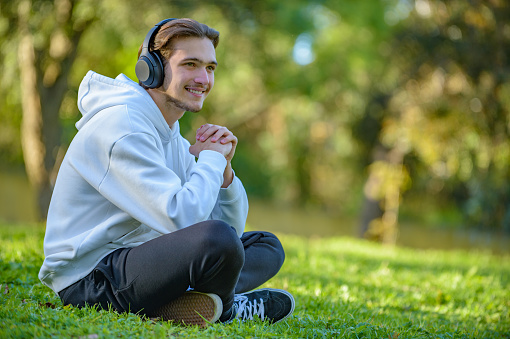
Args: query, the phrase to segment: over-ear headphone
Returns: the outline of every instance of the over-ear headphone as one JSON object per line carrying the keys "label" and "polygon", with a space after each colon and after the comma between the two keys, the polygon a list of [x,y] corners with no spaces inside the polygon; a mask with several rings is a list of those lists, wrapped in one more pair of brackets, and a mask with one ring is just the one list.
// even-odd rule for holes
{"label": "over-ear headphone", "polygon": [[156,88],[162,85],[164,77],[164,69],[160,54],[156,51],[150,51],[150,47],[155,37],[161,26],[170,21],[175,20],[175,18],[169,18],[157,23],[148,33],[144,39],[140,55],[135,67],[135,73],[139,81],[145,86],[149,88]]}

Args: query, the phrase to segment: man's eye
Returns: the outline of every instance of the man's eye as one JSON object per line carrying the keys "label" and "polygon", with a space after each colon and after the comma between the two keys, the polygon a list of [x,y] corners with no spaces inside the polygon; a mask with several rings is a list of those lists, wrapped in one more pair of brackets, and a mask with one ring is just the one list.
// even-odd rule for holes
{"label": "man's eye", "polygon": [[187,65],[186,66],[194,67],[192,66],[196,65],[192,62],[189,62],[185,64]]}
{"label": "man's eye", "polygon": [[215,70],[215,67],[213,66],[208,66],[207,69],[212,72],[216,71]]}

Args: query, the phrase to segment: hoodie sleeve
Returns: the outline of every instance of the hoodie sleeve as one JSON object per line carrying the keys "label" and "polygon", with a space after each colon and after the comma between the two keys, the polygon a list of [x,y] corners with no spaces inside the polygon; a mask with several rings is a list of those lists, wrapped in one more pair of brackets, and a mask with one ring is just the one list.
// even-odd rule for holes
{"label": "hoodie sleeve", "polygon": [[[231,184],[226,188],[221,188],[217,197],[216,203],[210,216],[209,219],[222,220],[235,228],[239,237],[244,233],[249,207],[248,198],[244,187],[240,179],[234,174],[234,178]],[[189,178],[191,173],[196,166],[195,157],[188,154],[186,168],[187,178]],[[183,137],[184,149],[188,149],[190,145]],[[199,157],[202,157],[202,152]]]}
{"label": "hoodie sleeve", "polygon": [[99,192],[118,207],[142,223],[162,233],[167,233],[208,219],[216,205],[223,180],[223,172],[226,166],[226,159],[220,154],[213,151],[202,151],[198,160],[191,170],[189,179],[183,186],[178,176],[165,165],[163,152],[157,147],[155,139],[151,135],[144,133],[131,133],[117,141],[112,147],[109,166],[105,176],[99,185]]}
{"label": "hoodie sleeve", "polygon": [[234,176],[233,182],[226,188],[221,188],[219,194],[216,204],[211,216],[212,219],[218,219],[224,221],[235,228],[238,235],[241,236],[244,231],[249,208],[247,195],[243,185],[238,177]]}

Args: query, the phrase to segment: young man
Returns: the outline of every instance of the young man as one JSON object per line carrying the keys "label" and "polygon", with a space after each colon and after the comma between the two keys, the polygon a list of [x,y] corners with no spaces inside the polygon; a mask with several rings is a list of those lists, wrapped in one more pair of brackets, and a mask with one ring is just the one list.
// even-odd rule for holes
{"label": "young man", "polygon": [[111,79],[89,71],[80,86],[77,103],[84,117],[76,124],[78,131],[68,150],[59,172],[49,210],[44,245],[45,259],[39,274],[41,281],[59,294],[65,305],[110,307],[120,312],[132,312],[188,324],[204,325],[216,321],[229,322],[235,319],[252,319],[254,314],[273,323],[283,320],[293,312],[294,300],[288,292],[274,289],[251,290],[264,283],[278,272],[284,260],[283,248],[276,236],[267,232],[244,232],[248,208],[246,193],[241,182],[232,170],[231,161],[236,151],[237,137],[225,127],[209,124],[201,126],[196,133],[196,142],[192,145],[180,135],[178,121],[186,111],[199,112],[214,83],[214,74],[217,64],[215,51],[220,33],[191,19],[167,19],[157,24],[148,34],[140,50],[136,70],[140,83],[133,82],[124,75]]}

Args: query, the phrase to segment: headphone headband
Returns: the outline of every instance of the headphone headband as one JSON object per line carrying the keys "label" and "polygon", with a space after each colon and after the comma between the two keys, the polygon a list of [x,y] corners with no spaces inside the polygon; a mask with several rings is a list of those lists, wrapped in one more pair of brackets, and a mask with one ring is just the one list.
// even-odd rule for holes
{"label": "headphone headband", "polygon": [[161,21],[151,28],[143,41],[141,53],[136,65],[135,70],[136,76],[143,85],[149,88],[156,88],[162,85],[164,77],[163,63],[159,54],[157,51],[150,51],[151,44],[160,28],[169,21],[176,20],[176,18],[170,18]]}
{"label": "headphone headband", "polygon": [[143,42],[142,49],[143,50],[145,49],[149,51],[151,43],[152,43],[157,33],[161,27],[162,26],[166,23],[173,20],[176,20],[176,18],[170,18],[161,21],[155,25],[155,26],[150,29]]}

